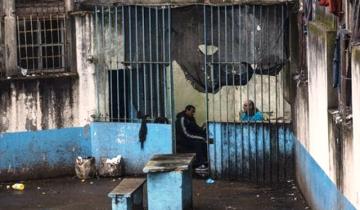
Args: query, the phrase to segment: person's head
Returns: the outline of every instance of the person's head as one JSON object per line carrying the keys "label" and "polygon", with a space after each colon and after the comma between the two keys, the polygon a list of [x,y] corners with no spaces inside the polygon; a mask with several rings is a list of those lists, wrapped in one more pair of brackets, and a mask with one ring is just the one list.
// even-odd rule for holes
{"label": "person's head", "polygon": [[186,115],[189,117],[194,117],[195,111],[196,111],[194,106],[192,105],[188,105],[184,108],[186,109],[184,110]]}
{"label": "person's head", "polygon": [[254,115],[255,113],[255,106],[253,101],[249,100],[247,100],[243,105],[243,111],[249,115]]}

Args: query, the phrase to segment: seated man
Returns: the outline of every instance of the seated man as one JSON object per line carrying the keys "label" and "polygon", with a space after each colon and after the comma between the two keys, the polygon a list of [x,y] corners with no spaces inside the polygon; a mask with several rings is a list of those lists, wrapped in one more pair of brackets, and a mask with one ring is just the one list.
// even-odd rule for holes
{"label": "seated man", "polygon": [[263,115],[255,106],[254,102],[250,100],[249,100],[245,102],[243,106],[243,111],[240,115],[241,122],[242,121],[262,121],[264,120],[264,116]]}
{"label": "seated man", "polygon": [[192,105],[187,105],[184,111],[177,114],[176,119],[176,136],[178,152],[196,153],[196,160],[194,164],[195,167],[201,166],[204,170],[207,163],[207,151],[206,134],[206,130],[197,125],[194,117],[195,111],[195,107]]}

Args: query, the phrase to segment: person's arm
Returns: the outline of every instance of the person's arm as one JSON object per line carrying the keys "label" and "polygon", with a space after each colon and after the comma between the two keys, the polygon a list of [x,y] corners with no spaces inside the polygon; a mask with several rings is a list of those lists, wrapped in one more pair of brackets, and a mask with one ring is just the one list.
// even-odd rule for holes
{"label": "person's arm", "polygon": [[[196,140],[205,141],[205,138],[203,136],[196,134],[194,134],[190,131],[189,126],[194,123],[191,123],[191,124],[186,122],[185,117],[181,117],[180,122],[181,128],[182,130],[184,135],[189,138]],[[196,126],[196,123],[195,124]]]}
{"label": "person's arm", "polygon": [[264,120],[264,116],[262,112],[256,112],[255,119],[255,121],[263,121]]}

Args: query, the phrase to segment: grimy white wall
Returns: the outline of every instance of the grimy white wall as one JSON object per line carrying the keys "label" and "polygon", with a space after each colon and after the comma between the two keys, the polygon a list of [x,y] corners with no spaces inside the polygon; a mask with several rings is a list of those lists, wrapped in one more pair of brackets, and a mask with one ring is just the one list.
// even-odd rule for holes
{"label": "grimy white wall", "polygon": [[[86,14],[75,17],[75,25],[74,32],[76,35],[76,66],[71,67],[71,70],[77,69],[77,74],[71,72],[58,74],[51,76],[44,75],[37,77],[32,75],[22,78],[8,78],[0,81],[0,132],[11,132],[20,131],[49,129],[67,127],[82,126],[92,121],[91,115],[95,114],[97,106],[96,87],[97,84],[96,79],[95,64],[91,62],[90,58],[94,55],[93,42],[93,23],[91,14]],[[106,93],[100,93],[99,101],[100,107],[106,112],[105,100],[103,99]]]}
{"label": "grimy white wall", "polygon": [[309,139],[307,147],[309,152],[327,174],[330,175],[329,159],[330,155],[328,150],[329,146],[328,135],[329,132],[328,127],[328,109],[329,108],[328,99],[328,80],[331,80],[331,68],[327,68],[330,61],[327,55],[334,51],[330,48],[331,44],[327,42],[334,40],[335,33],[330,31],[322,26],[314,23],[310,23],[307,44],[307,59],[309,75],[308,81],[309,113]]}
{"label": "grimy white wall", "polygon": [[[353,116],[353,129],[340,123],[336,123],[330,111],[337,108],[336,102],[337,98],[336,94],[337,90],[332,87],[332,61],[336,31],[331,25],[324,24],[317,21],[308,23],[307,47],[308,85],[298,88],[295,102],[296,112],[295,130],[297,139],[326,174],[331,181],[336,187],[339,193],[343,194],[356,208],[360,208],[360,191],[359,182],[356,177],[360,176],[360,165],[359,151],[360,145],[358,140],[360,136],[359,130],[360,116],[359,86],[360,84],[360,68],[359,49],[358,47],[353,50],[352,64]],[[302,183],[303,177],[297,177],[299,182],[300,187],[307,199],[314,199],[313,195],[308,193],[323,185],[319,183],[315,186],[307,186],[307,183]],[[312,171],[305,171],[304,173],[312,177]],[[317,202],[317,200],[310,200],[309,202]],[[337,202],[340,206],[341,201]],[[302,168],[299,170],[307,170]]]}
{"label": "grimy white wall", "polygon": [[346,187],[346,191],[349,195],[351,200],[359,210],[360,206],[360,179],[359,181],[360,173],[360,114],[360,56],[360,46],[353,47],[352,56],[352,99],[353,121],[353,143],[351,152],[352,156],[349,161],[353,169],[352,177],[349,177],[349,183]]}

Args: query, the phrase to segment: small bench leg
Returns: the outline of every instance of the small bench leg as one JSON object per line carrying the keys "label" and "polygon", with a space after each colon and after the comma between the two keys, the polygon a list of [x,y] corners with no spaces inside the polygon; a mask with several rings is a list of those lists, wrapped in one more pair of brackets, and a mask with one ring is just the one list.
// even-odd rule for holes
{"label": "small bench leg", "polygon": [[116,197],[112,198],[112,210],[132,210],[133,205],[132,200],[131,198],[121,197]]}
{"label": "small bench leg", "polygon": [[135,191],[133,195],[133,209],[136,210],[143,210],[143,187],[141,187]]}

